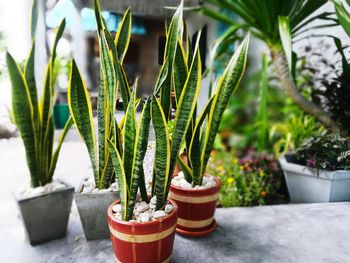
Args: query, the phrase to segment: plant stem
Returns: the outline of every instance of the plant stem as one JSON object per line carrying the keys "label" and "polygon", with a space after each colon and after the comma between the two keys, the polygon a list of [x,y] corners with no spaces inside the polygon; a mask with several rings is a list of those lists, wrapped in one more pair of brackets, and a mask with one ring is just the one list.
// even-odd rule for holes
{"label": "plant stem", "polygon": [[282,49],[278,47],[274,46],[270,47],[271,55],[278,77],[279,77],[281,86],[283,89],[298,106],[305,112],[313,116],[323,125],[327,128],[334,132],[339,132],[339,128],[337,125],[327,113],[318,106],[311,101],[307,100],[300,92],[296,86],[290,74],[287,59]]}

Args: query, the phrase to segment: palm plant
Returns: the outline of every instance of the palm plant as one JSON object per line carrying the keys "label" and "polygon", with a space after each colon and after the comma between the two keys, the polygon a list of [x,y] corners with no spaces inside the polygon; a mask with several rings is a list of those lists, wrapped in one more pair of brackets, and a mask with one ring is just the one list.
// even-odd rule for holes
{"label": "palm plant", "polygon": [[[350,15],[346,8],[341,1],[337,0],[333,0],[334,5],[339,23],[340,23],[344,30],[350,38]],[[350,6],[350,1],[348,0],[346,0],[347,6],[348,9]]]}
{"label": "palm plant", "polygon": [[326,0],[297,0],[293,1],[273,0],[263,0],[259,1],[251,0],[204,0],[209,4],[237,14],[242,18],[243,22],[235,22],[227,15],[221,12],[214,11],[212,8],[206,7],[201,8],[203,13],[230,26],[228,30],[227,38],[231,37],[239,29],[251,31],[253,35],[265,42],[269,47],[275,68],[280,80],[281,86],[285,91],[302,110],[309,114],[314,116],[317,120],[325,126],[335,131],[339,129],[337,125],[327,113],[318,106],[301,95],[295,83],[294,76],[296,54],[292,52],[292,38],[304,32],[309,24],[317,19],[323,19],[331,22],[314,27],[326,27],[338,25],[337,21],[331,17],[332,13],[327,12],[319,14],[314,13],[328,1]]}
{"label": "palm plant", "polygon": [[214,88],[214,93],[207,103],[202,112],[197,120],[194,119],[188,130],[188,135],[186,139],[186,146],[188,157],[188,163],[185,163],[180,156],[177,159],[180,166],[185,176],[186,180],[194,185],[201,185],[203,176],[206,170],[207,165],[219,127],[222,116],[229,101],[231,95],[238,86],[243,75],[246,67],[247,56],[249,43],[249,34],[243,41],[230,60],[223,74]]}
{"label": "palm plant", "polygon": [[14,120],[23,141],[26,153],[26,158],[31,177],[31,183],[33,187],[42,186],[51,181],[55,170],[60,150],[64,139],[73,122],[69,119],[59,140],[57,147],[53,151],[54,137],[54,132],[53,113],[52,108],[54,103],[53,76],[54,65],[56,56],[56,47],[64,31],[65,25],[65,20],[63,20],[58,29],[49,62],[46,69],[46,74],[42,98],[39,103],[37,96],[37,86],[34,75],[35,69],[35,64],[34,60],[35,54],[35,44],[34,41],[29,55],[23,71],[8,52],[6,56],[7,65],[12,86],[12,107]]}
{"label": "palm plant", "polygon": [[[123,105],[125,112],[130,98],[130,88],[122,64],[129,45],[132,25],[130,10],[126,10],[114,40],[109,32],[101,15],[99,1],[95,0],[95,12],[98,29],[98,35],[100,51],[101,67],[101,76],[99,88],[97,109],[98,129],[98,141],[96,137],[92,109],[88,92],[75,61],[72,61],[70,83],[68,90],[68,102],[72,116],[80,134],[86,145],[92,165],[95,182],[96,187],[100,189],[108,188],[114,180],[114,174],[108,141],[114,142],[113,143],[121,154],[123,140],[127,145],[128,133],[124,133],[124,138],[122,138],[122,133],[123,125],[118,125],[114,115],[116,106],[118,90],[120,88],[123,100]],[[127,157],[125,162],[129,161],[131,152],[127,152]]]}

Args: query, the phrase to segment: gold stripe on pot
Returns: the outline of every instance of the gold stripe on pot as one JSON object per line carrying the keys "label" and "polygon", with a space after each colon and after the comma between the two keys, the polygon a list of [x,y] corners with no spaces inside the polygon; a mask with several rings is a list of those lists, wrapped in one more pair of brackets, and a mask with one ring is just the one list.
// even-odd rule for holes
{"label": "gold stripe on pot", "polygon": [[212,216],[211,218],[203,220],[187,220],[182,218],[178,218],[177,224],[183,227],[194,228],[199,228],[204,227],[209,225],[213,222],[214,218]]}
{"label": "gold stripe on pot", "polygon": [[123,233],[119,232],[114,229],[109,225],[109,228],[112,235],[117,238],[124,241],[134,243],[141,243],[154,242],[162,239],[168,236],[173,233],[176,227],[176,224],[171,227],[163,231],[158,233],[142,235],[128,234]]}
{"label": "gold stripe on pot", "polygon": [[194,204],[202,203],[206,203],[210,202],[217,201],[219,197],[219,193],[217,193],[210,195],[200,197],[186,196],[175,194],[177,193],[170,192],[169,194],[169,198],[171,198],[177,201],[189,203],[196,203]]}
{"label": "gold stripe on pot", "polygon": [[[169,263],[170,261],[171,256],[169,257],[160,263]],[[116,263],[122,263],[121,260],[120,262],[116,256],[115,257]]]}

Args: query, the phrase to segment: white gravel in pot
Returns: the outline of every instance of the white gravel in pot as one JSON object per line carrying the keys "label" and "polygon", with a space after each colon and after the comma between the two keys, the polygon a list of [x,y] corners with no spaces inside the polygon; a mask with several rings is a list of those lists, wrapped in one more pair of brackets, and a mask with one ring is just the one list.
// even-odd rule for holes
{"label": "white gravel in pot", "polygon": [[208,189],[212,188],[216,186],[216,182],[213,177],[207,176],[203,176],[202,185],[192,185],[191,183],[187,182],[184,176],[184,174],[181,170],[181,172],[179,172],[177,176],[175,176],[172,180],[172,185],[184,189],[197,189],[199,190]]}
{"label": "white gravel in pot", "polygon": [[[133,218],[128,222],[146,222],[153,221],[166,216],[171,213],[174,209],[173,205],[169,203],[166,205],[164,210],[155,210],[156,202],[156,196],[152,197],[149,204],[143,201],[141,201],[139,195],[135,204],[134,212],[133,214]],[[117,204],[112,207],[112,211],[114,212],[114,216],[120,220],[122,220],[121,208],[121,204]]]}

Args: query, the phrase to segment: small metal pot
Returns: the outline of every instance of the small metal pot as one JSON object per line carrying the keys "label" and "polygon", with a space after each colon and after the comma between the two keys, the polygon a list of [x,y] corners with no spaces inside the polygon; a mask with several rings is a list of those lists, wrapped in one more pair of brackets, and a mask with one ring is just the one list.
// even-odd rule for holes
{"label": "small metal pot", "polygon": [[104,239],[108,239],[110,235],[108,227],[107,212],[108,207],[114,202],[116,201],[119,196],[118,192],[106,192],[104,193],[78,193],[74,194],[74,196],[82,224],[86,239],[89,240]]}
{"label": "small metal pot", "polygon": [[64,237],[66,236],[68,221],[72,203],[74,188],[68,185],[67,187],[59,189],[49,193],[43,193],[30,197],[22,198],[19,196],[15,196],[20,212],[27,236],[31,245],[36,245],[48,241]]}

